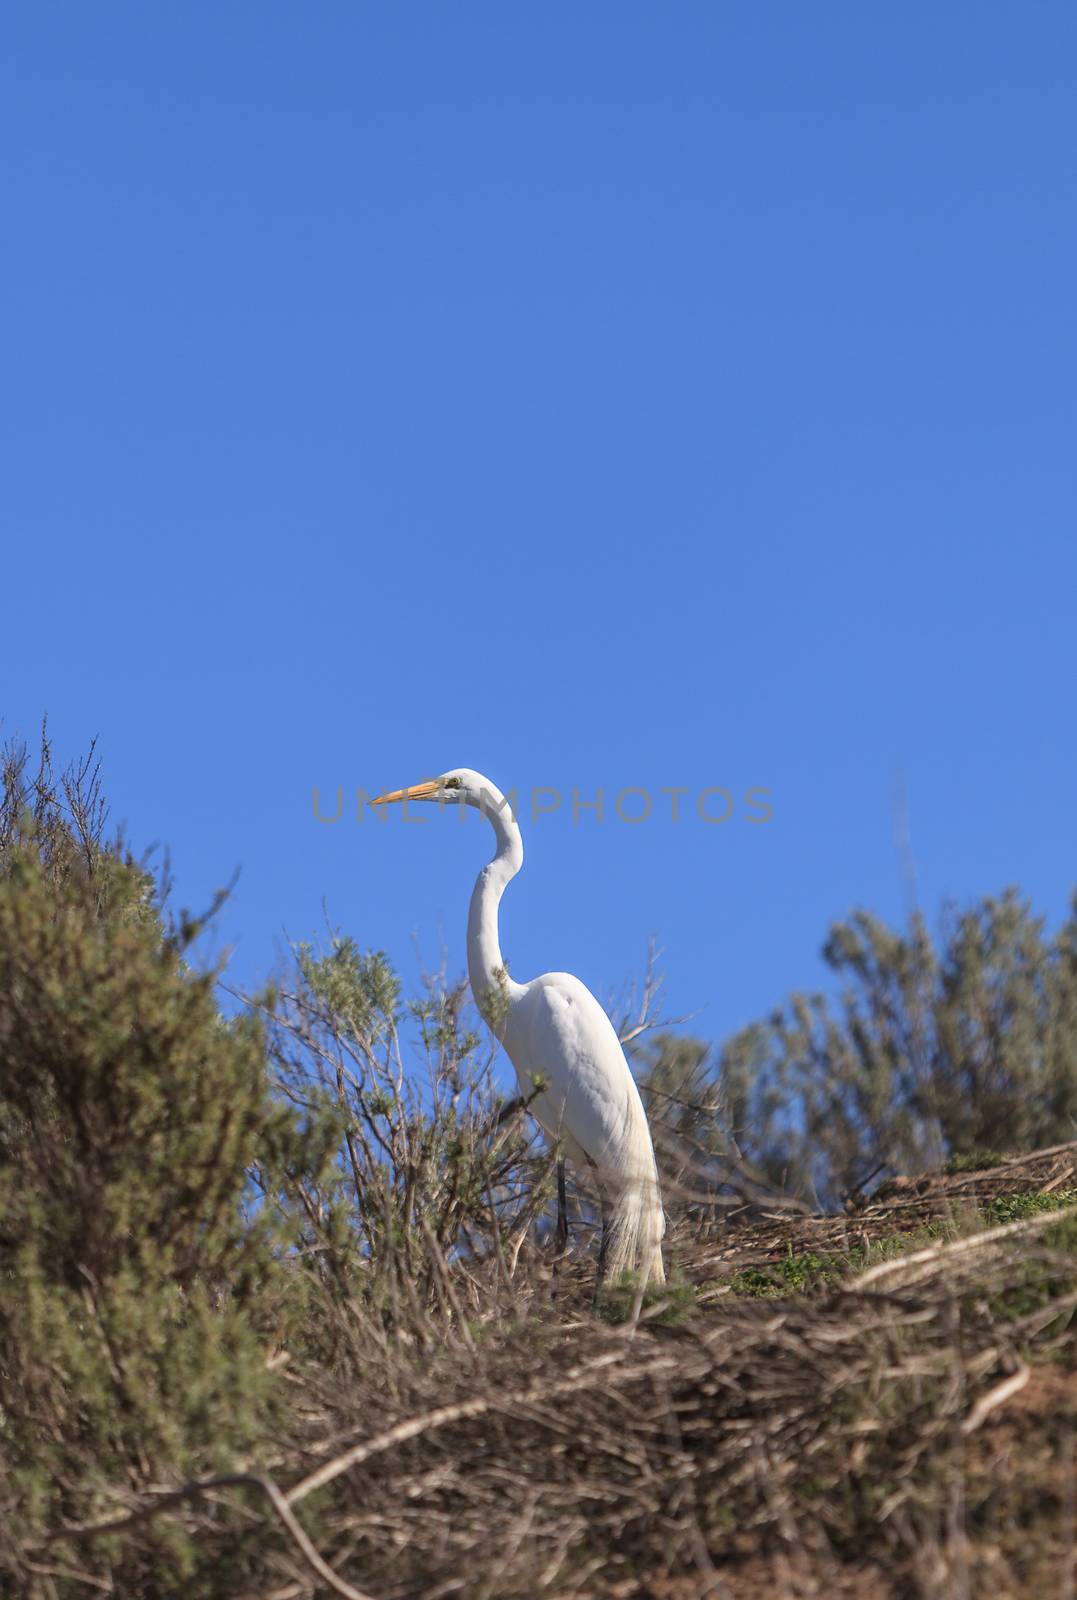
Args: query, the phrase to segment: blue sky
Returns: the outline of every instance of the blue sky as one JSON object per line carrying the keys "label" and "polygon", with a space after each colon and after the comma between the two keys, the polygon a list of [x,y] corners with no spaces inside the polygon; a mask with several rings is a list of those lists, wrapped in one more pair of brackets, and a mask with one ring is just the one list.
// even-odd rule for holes
{"label": "blue sky", "polygon": [[[905,797],[920,897],[929,910],[1016,882],[1057,922],[1074,881],[1075,339],[1075,12],[1063,4],[916,7],[708,5],[55,4],[40,0],[5,9],[0,71],[3,356],[0,704],[4,734],[33,733],[44,710],[64,755],[99,734],[113,809],[137,843],[170,846],[180,900],[198,907],[238,866],[240,883],[220,922],[239,983],[268,972],[286,943],[334,921],[414,974],[418,958],[462,970],[466,898],[488,847],[479,820],[318,825],[310,791],[397,786],[457,765],[478,766],[503,787],[557,786],[564,808],[524,830],[528,861],[503,906],[503,943],[517,977],[567,967],[604,996],[640,970],[651,934],[664,945],[670,1007],[718,1037],[820,978],[825,927],[858,903],[900,918],[907,893],[896,828]],[[653,793],[655,813],[641,825],[571,819],[571,790]],[[733,791],[734,815],[716,827],[691,814],[691,799],[711,785]],[[769,789],[774,819],[753,827],[740,798],[753,785]],[[674,826],[660,788],[686,785],[690,811]]]}

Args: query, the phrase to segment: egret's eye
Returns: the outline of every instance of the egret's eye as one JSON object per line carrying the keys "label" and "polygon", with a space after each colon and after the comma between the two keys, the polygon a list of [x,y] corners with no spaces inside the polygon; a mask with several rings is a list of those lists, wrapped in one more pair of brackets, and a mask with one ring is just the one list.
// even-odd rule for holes
{"label": "egret's eye", "polygon": [[460,777],[449,777],[444,782],[445,789],[459,789],[462,785]]}

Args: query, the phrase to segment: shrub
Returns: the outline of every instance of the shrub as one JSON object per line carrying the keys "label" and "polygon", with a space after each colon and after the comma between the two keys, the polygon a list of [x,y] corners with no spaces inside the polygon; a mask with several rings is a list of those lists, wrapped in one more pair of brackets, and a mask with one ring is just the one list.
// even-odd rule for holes
{"label": "shrub", "polygon": [[167,1482],[227,1462],[257,1446],[274,1411],[276,1382],[266,1363],[266,1348],[285,1303],[288,1277],[269,1213],[253,1205],[248,1175],[257,1152],[300,1158],[306,1137],[293,1112],[268,1095],[262,1026],[253,1015],[223,1019],[214,997],[214,976],[187,967],[185,937],[165,932],[146,871],[93,836],[59,826],[47,803],[43,822],[24,807],[19,829],[8,828],[0,861],[0,1418],[7,1517],[15,1532],[115,1511],[117,1486]]}
{"label": "shrub", "polygon": [[734,1171],[831,1206],[868,1188],[881,1174],[978,1165],[986,1152],[1029,1150],[1062,1142],[1077,1135],[1077,897],[1069,918],[1052,938],[1017,891],[1009,890],[948,918],[936,943],[919,914],[902,933],[862,910],[831,929],[822,954],[841,987],[837,999],[797,993],[770,1017],[741,1030],[719,1048],[669,1035],[652,1036],[642,1053],[644,1080],[658,1114],[691,1149],[694,1185],[714,1190]]}

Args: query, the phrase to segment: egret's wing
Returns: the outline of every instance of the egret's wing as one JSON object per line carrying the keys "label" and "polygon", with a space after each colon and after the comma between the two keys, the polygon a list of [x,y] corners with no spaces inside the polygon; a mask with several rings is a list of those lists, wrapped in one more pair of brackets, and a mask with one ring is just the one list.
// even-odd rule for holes
{"label": "egret's wing", "polygon": [[543,1078],[548,1086],[532,1105],[531,1110],[552,1140],[560,1138],[576,1161],[585,1156],[602,1171],[625,1146],[627,1134],[642,1113],[638,1092],[615,1031],[600,1003],[577,978],[557,973],[535,980],[513,1008],[504,1042],[526,1093],[536,1078]]}

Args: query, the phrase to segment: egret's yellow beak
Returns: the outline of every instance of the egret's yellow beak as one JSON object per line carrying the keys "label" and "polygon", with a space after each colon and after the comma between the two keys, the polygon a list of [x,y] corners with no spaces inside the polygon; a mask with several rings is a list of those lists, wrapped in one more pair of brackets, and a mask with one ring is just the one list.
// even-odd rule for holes
{"label": "egret's yellow beak", "polygon": [[372,805],[380,805],[398,801],[421,800],[433,798],[439,792],[439,782],[436,778],[380,795],[371,802]]}

